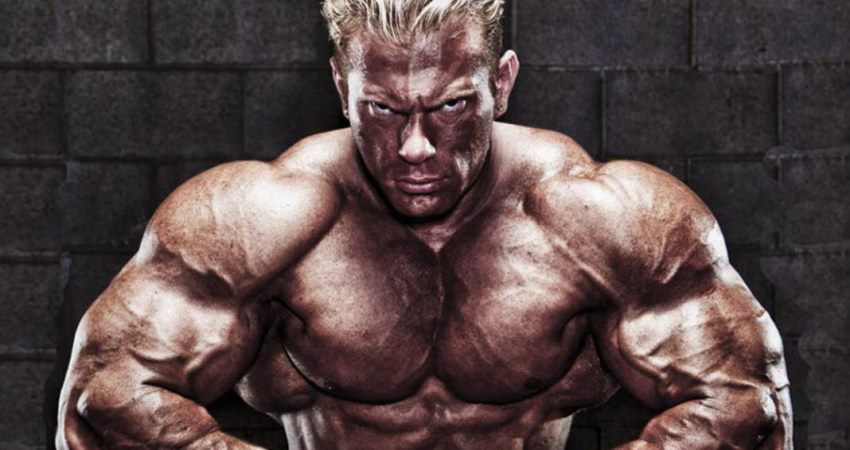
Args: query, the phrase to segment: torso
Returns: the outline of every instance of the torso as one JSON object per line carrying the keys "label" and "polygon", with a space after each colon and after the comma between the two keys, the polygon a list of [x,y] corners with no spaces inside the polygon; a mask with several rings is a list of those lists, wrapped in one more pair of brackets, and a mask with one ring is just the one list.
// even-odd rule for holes
{"label": "torso", "polygon": [[507,182],[491,202],[438,247],[424,243],[410,229],[357,197],[357,192],[348,192],[338,219],[322,240],[274,284],[275,316],[256,363],[237,387],[250,405],[277,418],[285,425],[291,448],[563,448],[572,412],[605,400],[616,389],[601,365],[588,330],[588,314],[600,294],[579,266],[571,265],[546,228],[522,207],[525,187]]}

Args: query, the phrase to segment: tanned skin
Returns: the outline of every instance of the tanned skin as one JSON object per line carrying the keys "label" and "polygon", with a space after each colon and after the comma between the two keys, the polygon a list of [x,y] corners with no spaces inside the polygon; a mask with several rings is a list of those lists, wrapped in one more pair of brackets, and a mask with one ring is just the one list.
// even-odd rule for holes
{"label": "tanned skin", "polygon": [[780,338],[770,319],[729,264],[721,233],[706,206],[679,181],[648,165],[629,162],[596,163],[569,138],[556,133],[493,122],[505,109],[519,67],[515,53],[507,52],[495,65],[482,61],[483,31],[469,20],[457,20],[401,49],[362,34],[351,39],[360,56],[346,69],[333,62],[335,81],[352,128],[306,138],[272,163],[238,162],[217,167],[185,183],[163,203],[148,225],[139,251],[82,318],[61,400],[57,446],[72,449],[125,448],[249,449],[257,448],[222,433],[204,406],[234,387],[248,404],[281,422],[291,449],[554,449],[565,446],[571,417],[577,410],[605,401],[620,385],[657,412],[639,438],[621,449],[791,449],[791,410]]}

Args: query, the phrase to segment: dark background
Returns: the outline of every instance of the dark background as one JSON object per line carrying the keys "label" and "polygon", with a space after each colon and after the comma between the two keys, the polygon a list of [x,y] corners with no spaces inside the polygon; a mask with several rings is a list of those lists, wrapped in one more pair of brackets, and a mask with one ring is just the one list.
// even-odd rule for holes
{"label": "dark background", "polygon": [[[316,0],[0,0],[0,317],[0,449],[50,448],[56,401],[75,326],[86,307],[133,252],[148,217],[163,197],[187,177],[220,162],[247,158],[268,159],[307,134],[344,126],[326,63],[330,50]],[[688,183],[715,211],[727,239],[733,262],[782,331],[792,388],[797,448],[830,449],[850,448],[850,357],[850,150],[850,3],[842,0],[514,0],[505,22],[506,44],[518,51],[522,66],[507,121],[566,131],[599,159],[631,158],[654,163]],[[650,414],[622,392],[605,406],[578,415],[570,449],[608,448],[635,436]],[[247,413],[231,395],[213,407],[226,429],[272,448],[282,448],[283,436],[268,419]]]}

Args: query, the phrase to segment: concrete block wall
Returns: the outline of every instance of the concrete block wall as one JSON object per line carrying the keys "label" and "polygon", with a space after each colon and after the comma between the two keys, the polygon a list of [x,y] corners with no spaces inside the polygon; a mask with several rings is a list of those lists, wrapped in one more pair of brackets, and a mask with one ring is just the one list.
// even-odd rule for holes
{"label": "concrete block wall", "polygon": [[[326,62],[330,52],[316,0],[0,0],[0,225],[0,402],[0,448],[50,448],[58,392],[76,323],[89,304],[133,253],[148,218],[158,203],[183,180],[218,163],[236,159],[268,159],[309,133],[344,126]],[[850,448],[850,414],[846,410],[850,317],[850,202],[850,38],[850,4],[843,0],[513,0],[505,21],[505,44],[517,50],[523,66],[506,120],[568,132],[598,159],[634,158],[658,165],[688,183],[714,211],[727,238],[733,262],[779,326],[786,348],[795,412],[796,448],[829,449]],[[652,413],[621,392],[607,404],[577,416],[569,449],[606,449],[634,437]],[[250,412],[231,394],[211,407],[226,429],[270,448],[284,448],[283,438],[268,419]]]}

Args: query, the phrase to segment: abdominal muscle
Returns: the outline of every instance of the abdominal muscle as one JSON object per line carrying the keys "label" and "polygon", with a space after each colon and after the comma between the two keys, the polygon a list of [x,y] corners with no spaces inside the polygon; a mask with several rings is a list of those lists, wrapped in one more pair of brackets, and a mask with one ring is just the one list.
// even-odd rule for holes
{"label": "abdominal muscle", "polygon": [[283,351],[275,351],[277,339],[267,340],[258,362],[237,386],[237,390],[250,406],[275,418],[285,429],[289,449],[524,449],[563,449],[566,443],[572,415],[576,410],[602,402],[616,390],[614,383],[601,369],[592,341],[588,338],[573,365],[561,379],[545,390],[520,401],[502,404],[471,403],[457,397],[445,383],[435,376],[428,376],[413,394],[398,401],[384,404],[377,404],[347,400],[321,390],[300,376]]}
{"label": "abdominal muscle", "polygon": [[290,449],[547,449],[564,448],[569,428],[570,416],[552,417],[546,402],[539,397],[504,405],[492,405],[468,403],[454,397],[440,380],[430,376],[414,395],[395,403],[379,405],[352,402],[327,395],[319,395],[311,406],[300,411],[283,414],[278,418],[285,428]]}

